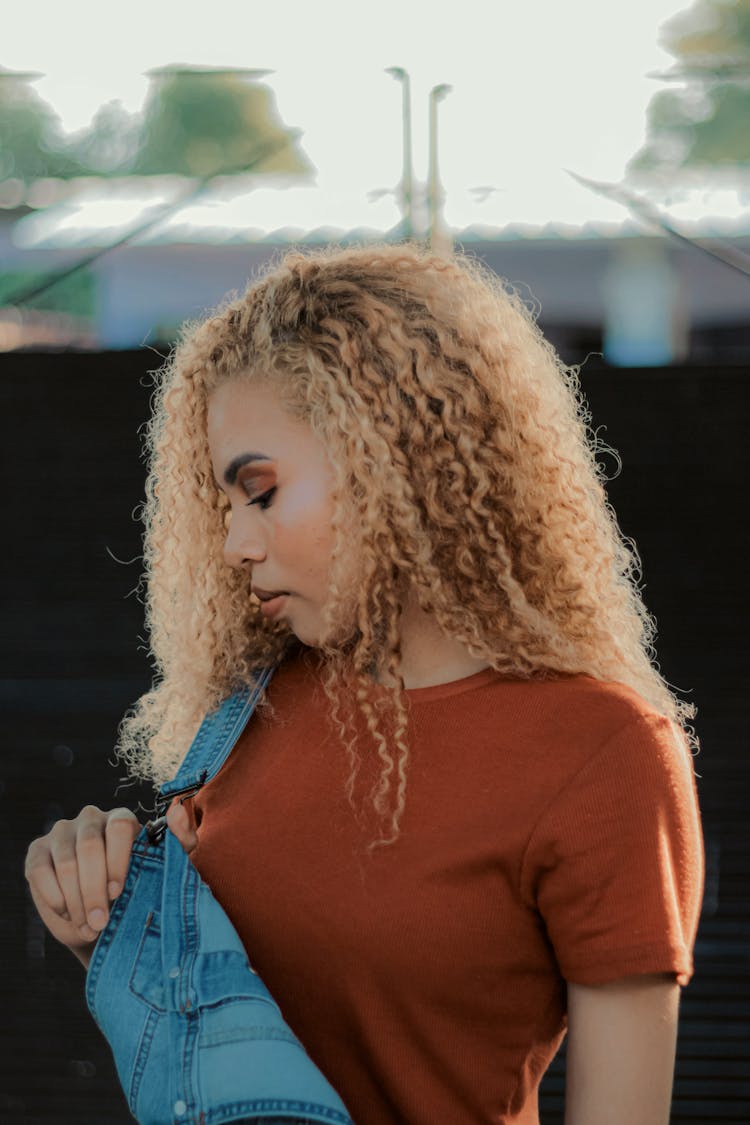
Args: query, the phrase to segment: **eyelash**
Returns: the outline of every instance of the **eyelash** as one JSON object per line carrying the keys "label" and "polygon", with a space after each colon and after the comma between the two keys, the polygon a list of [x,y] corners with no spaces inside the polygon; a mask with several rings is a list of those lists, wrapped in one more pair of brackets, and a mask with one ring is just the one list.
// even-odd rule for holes
{"label": "eyelash", "polygon": [[247,506],[258,504],[264,512],[270,505],[271,498],[276,491],[276,486],[255,498],[247,502]]}

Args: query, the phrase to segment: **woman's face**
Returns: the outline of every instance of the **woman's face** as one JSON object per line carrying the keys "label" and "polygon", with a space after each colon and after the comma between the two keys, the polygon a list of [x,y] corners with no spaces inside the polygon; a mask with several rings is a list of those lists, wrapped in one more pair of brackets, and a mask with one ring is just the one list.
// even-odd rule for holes
{"label": "woman's face", "polygon": [[308,424],[289,417],[274,390],[266,386],[253,386],[241,381],[229,381],[219,386],[209,397],[207,435],[215,479],[232,504],[224,553],[227,564],[248,569],[253,585],[269,591],[289,591],[278,614],[305,645],[316,645],[322,632],[322,607],[328,596],[333,538],[332,525],[334,473],[324,447]]}

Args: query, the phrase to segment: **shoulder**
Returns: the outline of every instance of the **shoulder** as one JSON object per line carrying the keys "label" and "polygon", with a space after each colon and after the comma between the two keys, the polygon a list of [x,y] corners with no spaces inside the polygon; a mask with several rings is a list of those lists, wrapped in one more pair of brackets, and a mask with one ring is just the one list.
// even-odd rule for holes
{"label": "shoulder", "polygon": [[560,734],[547,751],[552,781],[545,785],[547,800],[534,832],[538,837],[580,839],[591,829],[595,835],[595,848],[600,848],[599,828],[602,833],[620,823],[638,824],[644,840],[652,828],[670,819],[695,833],[697,817],[697,793],[692,758],[684,730],[628,685],[581,676],[569,681],[549,722],[554,722]]}
{"label": "shoulder", "polygon": [[656,707],[634,688],[624,682],[598,679],[588,674],[581,673],[562,677],[548,683],[554,686],[555,702],[568,719],[578,714],[585,718],[589,726],[606,731],[614,731],[631,723],[644,719],[662,717]]}
{"label": "shoulder", "polygon": [[548,679],[518,680],[497,686],[495,710],[499,719],[510,726],[514,741],[521,743],[529,761],[550,769],[557,784],[572,776],[614,740],[624,746],[650,742],[655,732],[674,734],[672,722],[630,685],[616,681],[604,681],[583,673],[560,675]]}
{"label": "shoulder", "polygon": [[587,733],[583,757],[579,764],[593,773],[616,767],[654,785],[668,785],[679,775],[683,784],[693,772],[692,757],[686,734],[680,726],[628,684],[610,681],[600,681],[588,676],[580,676],[569,695],[565,722],[573,722],[576,711],[581,716],[577,721],[584,724]]}

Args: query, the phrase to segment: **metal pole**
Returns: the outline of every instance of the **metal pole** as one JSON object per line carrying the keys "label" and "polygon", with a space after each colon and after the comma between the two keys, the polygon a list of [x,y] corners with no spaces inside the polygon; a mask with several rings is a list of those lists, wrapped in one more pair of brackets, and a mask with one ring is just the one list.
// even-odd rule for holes
{"label": "metal pole", "polygon": [[428,237],[431,248],[439,252],[451,249],[442,220],[442,208],[445,196],[439,178],[438,153],[437,105],[453,88],[447,84],[439,84],[430,90],[429,101],[429,164],[428,187],[428,210],[429,222]]}
{"label": "metal pole", "polygon": [[403,152],[402,175],[400,200],[404,221],[404,232],[406,237],[410,239],[414,236],[413,209],[412,135],[410,75],[405,69],[398,67],[390,67],[385,70],[399,81],[402,87]]}

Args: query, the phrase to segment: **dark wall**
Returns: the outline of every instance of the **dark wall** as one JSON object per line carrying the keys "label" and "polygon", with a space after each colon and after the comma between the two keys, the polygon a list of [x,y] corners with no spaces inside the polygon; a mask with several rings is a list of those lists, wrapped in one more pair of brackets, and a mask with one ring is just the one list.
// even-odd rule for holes
{"label": "dark wall", "polygon": [[[11,1014],[0,1025],[0,1121],[88,1125],[131,1121],[114,1075],[110,1053],[84,1006],[82,969],[69,953],[46,936],[26,889],[22,864],[28,843],[61,816],[74,817],[82,805],[149,804],[150,788],[123,785],[123,770],[111,761],[116,728],[124,710],[150,683],[141,605],[135,594],[140,574],[140,524],[131,516],[143,497],[140,427],[147,417],[151,389],[144,375],[163,362],[152,350],[113,353],[13,354],[3,356],[0,383],[3,429],[3,644],[0,683],[3,716],[0,803],[3,908],[0,923],[4,1010]],[[702,753],[695,759],[707,852],[706,892],[696,948],[696,975],[682,994],[672,1122],[750,1121],[750,1080],[745,1073],[750,1027],[750,900],[748,894],[747,624],[748,486],[746,459],[750,372],[739,368],[609,370],[589,363],[580,376],[600,437],[618,449],[624,467],[607,488],[624,534],[635,539],[643,564],[644,597],[658,624],[657,650],[664,677],[697,704]],[[544,1125],[562,1122],[564,1047],[543,1082],[541,1108]],[[614,458],[602,456],[610,476],[617,470]]]}

